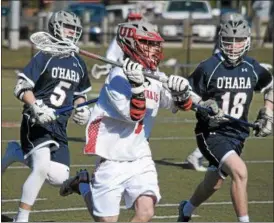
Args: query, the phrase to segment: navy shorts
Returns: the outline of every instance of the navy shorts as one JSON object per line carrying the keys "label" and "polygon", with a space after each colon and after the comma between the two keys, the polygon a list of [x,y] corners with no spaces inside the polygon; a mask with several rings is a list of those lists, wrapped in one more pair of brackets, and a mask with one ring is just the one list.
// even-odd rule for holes
{"label": "navy shorts", "polygon": [[70,156],[68,146],[68,142],[64,140],[59,140],[63,137],[58,137],[58,136],[48,129],[41,126],[37,124],[34,124],[30,122],[30,117],[26,114],[24,114],[22,119],[20,135],[22,149],[25,155],[31,154],[31,151],[45,146],[50,148],[51,150],[51,160],[59,163],[67,165],[69,168],[70,164]]}
{"label": "navy shorts", "polygon": [[228,175],[219,169],[221,166],[223,161],[227,155],[233,152],[235,152],[240,156],[242,152],[242,150],[244,146],[244,142],[237,139],[236,139],[215,133],[197,133],[196,136],[197,144],[201,152],[204,156],[209,162],[209,166],[213,166],[220,170],[223,175],[226,176]]}

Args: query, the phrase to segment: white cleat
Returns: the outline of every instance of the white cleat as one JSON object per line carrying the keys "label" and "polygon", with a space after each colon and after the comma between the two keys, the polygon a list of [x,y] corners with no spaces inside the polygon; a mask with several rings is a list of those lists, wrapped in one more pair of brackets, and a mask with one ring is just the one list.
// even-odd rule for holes
{"label": "white cleat", "polygon": [[202,165],[202,159],[204,158],[198,158],[191,154],[191,155],[188,156],[186,160],[186,161],[191,168],[192,169],[193,169],[200,172],[206,172],[207,170],[207,168]]}
{"label": "white cleat", "polygon": [[22,150],[20,144],[14,141],[10,141],[12,142],[9,142],[6,148],[6,150],[1,162],[2,174],[12,163],[17,162],[24,163],[24,155]]}

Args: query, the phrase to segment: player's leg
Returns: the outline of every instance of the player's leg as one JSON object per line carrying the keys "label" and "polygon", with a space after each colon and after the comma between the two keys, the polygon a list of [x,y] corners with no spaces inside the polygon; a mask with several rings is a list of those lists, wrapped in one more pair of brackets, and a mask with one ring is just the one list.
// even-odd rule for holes
{"label": "player's leg", "polygon": [[15,141],[10,141],[12,142],[8,142],[5,153],[2,159],[1,160],[1,174],[3,174],[8,167],[15,162],[25,163],[24,162],[24,155],[22,150],[20,144]]}
{"label": "player's leg", "polygon": [[31,156],[32,166],[32,171],[23,185],[22,190],[22,195],[19,207],[19,210],[16,216],[15,221],[18,222],[28,222],[29,214],[34,203],[43,184],[47,176],[50,164],[50,148],[48,147],[42,147],[37,150],[33,152]]}
{"label": "player's leg", "polygon": [[193,170],[194,168],[194,170],[203,172],[207,171],[207,168],[202,165],[203,157],[202,153],[201,153],[199,148],[196,148],[191,154],[190,153],[186,159],[186,161]]}
{"label": "player's leg", "polygon": [[134,207],[135,211],[135,214],[131,221],[134,222],[147,222],[151,220],[154,215],[155,204],[159,202],[160,198],[161,198],[158,183],[158,178],[156,170],[155,165],[151,157],[144,157],[140,159],[130,163],[128,168],[132,170],[133,176],[127,182],[126,187],[126,191],[124,195],[126,206],[128,208]]}
{"label": "player's leg", "polygon": [[225,138],[214,135],[208,135],[204,136],[201,132],[201,134],[196,135],[198,145],[205,158],[209,161],[210,165],[215,166],[215,171],[210,171],[206,172],[204,180],[198,185],[190,200],[181,202],[179,208],[179,214],[178,221],[189,221],[192,213],[195,209],[210,197],[219,189],[222,187],[223,179],[218,170],[219,164],[221,159],[225,154],[225,153],[231,149],[230,145]]}
{"label": "player's leg", "polygon": [[69,169],[70,163],[70,156],[69,152],[68,145],[62,142],[58,141],[59,145],[59,149],[55,146],[54,145],[51,149],[51,160],[49,168],[49,173],[48,171],[46,182],[54,186],[61,187],[64,181],[65,181],[69,178],[70,168]]}
{"label": "player's leg", "polygon": [[233,203],[234,208],[239,221],[242,222],[249,222],[248,210],[248,206],[247,185],[248,177],[247,168],[245,164],[238,154],[236,152],[232,151],[231,153],[227,153],[223,158],[221,161],[221,166],[222,170],[230,176],[232,181],[231,186],[231,196]]}
{"label": "player's leg", "polygon": [[92,202],[90,202],[93,206],[93,215],[96,221],[103,222],[117,222],[119,217],[120,209],[120,202],[125,189],[123,184],[127,181],[128,177],[127,172],[131,174],[130,170],[126,169],[127,162],[117,162],[108,160],[100,159],[96,166],[95,170],[97,170],[93,173],[92,182]]}

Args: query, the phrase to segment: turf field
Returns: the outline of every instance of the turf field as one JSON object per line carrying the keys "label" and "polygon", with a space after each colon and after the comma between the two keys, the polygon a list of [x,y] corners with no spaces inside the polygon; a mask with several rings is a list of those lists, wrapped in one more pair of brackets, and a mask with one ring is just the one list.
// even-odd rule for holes
{"label": "turf field", "polygon": [[[151,138],[151,146],[158,173],[162,199],[156,210],[154,221],[160,221],[169,222],[176,221],[178,203],[183,199],[188,199],[196,186],[202,179],[204,174],[187,169],[183,164],[184,159],[196,146],[193,133],[195,120],[192,111],[173,115],[167,111],[161,111],[157,119]],[[256,138],[252,137],[246,143],[243,157],[246,161],[249,173],[249,180],[248,187],[250,220],[260,222],[273,222],[273,137],[263,138]],[[40,193],[33,212],[30,217],[30,221],[52,221],[65,222],[72,221],[76,222],[87,221],[92,221],[85,207],[82,197],[76,195],[72,195],[65,198],[59,196],[59,189],[45,184]],[[2,155],[9,140],[19,140],[19,131],[21,115],[21,104],[13,95],[13,89],[15,82],[15,72],[8,70],[2,70]],[[230,183],[228,179],[223,188],[196,211],[193,221],[204,222],[232,222],[237,221],[230,201],[229,188]],[[5,174],[2,178],[2,213],[12,217],[17,211],[18,200],[21,195],[21,187],[30,171],[15,163]],[[72,176],[79,168],[87,168],[91,171],[93,170],[94,158],[82,155],[84,128],[78,126],[71,121],[68,127],[69,143],[71,154],[71,172]],[[2,66],[21,67],[28,62],[30,55],[29,49],[12,52],[2,49]],[[263,63],[272,63],[272,55],[273,49],[265,49],[263,50],[255,50],[249,53]],[[192,50],[191,62],[196,63],[210,55],[211,49]],[[255,120],[258,109],[262,106],[262,95],[255,95],[249,117],[251,121]],[[183,62],[185,61],[185,52],[180,49],[165,49],[166,58],[174,57]],[[119,220],[124,222],[129,220],[133,214],[132,210],[127,212],[122,206],[121,216]],[[98,94],[102,82],[91,79],[93,86],[93,94]],[[105,49],[99,48],[93,51],[104,55]],[[87,59],[89,69],[95,61]]]}

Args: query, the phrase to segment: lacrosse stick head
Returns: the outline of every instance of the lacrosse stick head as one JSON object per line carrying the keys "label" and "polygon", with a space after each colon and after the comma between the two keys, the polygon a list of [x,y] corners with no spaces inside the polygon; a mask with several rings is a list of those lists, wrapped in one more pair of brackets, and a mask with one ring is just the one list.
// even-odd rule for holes
{"label": "lacrosse stick head", "polygon": [[98,79],[103,75],[108,75],[112,67],[110,64],[102,65],[94,64],[91,71],[91,75],[96,79]]}
{"label": "lacrosse stick head", "polygon": [[82,32],[82,27],[81,22],[78,16],[77,17],[74,13],[61,10],[61,11],[54,12],[50,18],[48,24],[48,30],[51,35],[58,39],[62,41],[70,40],[71,41],[75,44],[77,44],[81,36]]}
{"label": "lacrosse stick head", "polygon": [[136,21],[142,20],[143,17],[142,14],[133,12],[129,12],[127,16],[127,22]]}
{"label": "lacrosse stick head", "polygon": [[30,41],[36,46],[36,48],[46,53],[50,54],[54,56],[67,56],[71,55],[71,52],[78,52],[79,48],[73,44],[73,42],[69,40],[66,40],[62,41],[54,37],[48,33],[46,32],[35,32],[37,33],[33,33],[30,37]]}
{"label": "lacrosse stick head", "polygon": [[154,71],[156,70],[160,62],[163,58],[163,45],[164,39],[160,35],[155,28],[155,26],[145,21],[132,21],[134,22],[122,23],[118,25],[117,36],[117,42],[123,51],[125,55],[129,57],[133,60],[143,65],[147,69]]}

